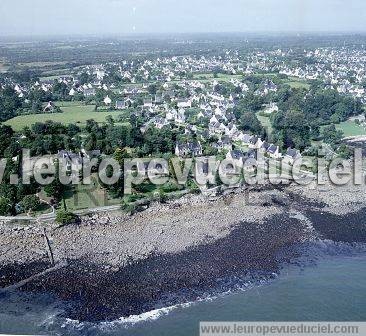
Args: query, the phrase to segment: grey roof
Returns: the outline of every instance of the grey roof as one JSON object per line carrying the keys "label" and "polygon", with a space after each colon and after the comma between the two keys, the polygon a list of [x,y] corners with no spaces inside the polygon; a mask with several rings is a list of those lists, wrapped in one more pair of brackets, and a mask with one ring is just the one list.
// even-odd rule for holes
{"label": "grey roof", "polygon": [[295,159],[299,154],[299,152],[295,149],[288,148],[287,153],[286,151],[286,155]]}
{"label": "grey roof", "polygon": [[247,143],[249,143],[250,139],[251,139],[251,135],[247,134],[244,134],[243,141]]}
{"label": "grey roof", "polygon": [[123,100],[119,100],[117,101],[116,102],[116,107],[124,107],[125,105],[125,101]]}
{"label": "grey roof", "polygon": [[246,156],[239,150],[234,150],[230,152],[230,155],[233,159],[238,160],[243,158]]}
{"label": "grey roof", "polygon": [[189,142],[187,143],[177,143],[178,148],[180,151],[187,150],[191,152],[200,151],[202,148],[200,144],[200,143],[193,142]]}
{"label": "grey roof", "polygon": [[258,140],[258,137],[256,136],[252,136],[250,139],[249,143],[253,145],[257,144]]}
{"label": "grey roof", "polygon": [[247,153],[247,157],[250,158],[258,159],[257,158],[257,151],[253,149],[250,149]]}
{"label": "grey roof", "polygon": [[271,145],[267,142],[263,142],[262,146],[260,147],[263,149],[267,151],[269,149]]}
{"label": "grey roof", "polygon": [[270,154],[272,154],[276,153],[276,152],[278,148],[279,147],[273,144],[271,144],[267,150]]}

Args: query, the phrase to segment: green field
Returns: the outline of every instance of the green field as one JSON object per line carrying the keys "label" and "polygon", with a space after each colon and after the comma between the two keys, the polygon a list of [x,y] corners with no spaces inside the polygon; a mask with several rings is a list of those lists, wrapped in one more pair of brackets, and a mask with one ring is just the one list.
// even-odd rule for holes
{"label": "green field", "polygon": [[293,80],[283,83],[286,84],[290,86],[290,87],[295,89],[302,88],[309,89],[310,87],[311,86],[307,83],[299,80]]}
{"label": "green field", "polygon": [[269,136],[271,134],[273,129],[271,124],[270,119],[269,117],[260,115],[260,112],[259,112],[255,114],[262,125],[267,131]]}
{"label": "green field", "polygon": [[218,81],[219,82],[229,82],[232,78],[241,79],[244,77],[242,75],[238,75],[222,74],[218,74],[217,78],[214,78],[214,77],[213,73],[207,73],[205,74],[194,74],[193,77],[194,80],[197,80],[201,82],[210,82],[214,80],[214,79]]}
{"label": "green field", "polygon": [[52,113],[34,114],[18,116],[5,122],[4,124],[11,126],[14,130],[18,131],[37,122],[44,122],[50,120],[61,123],[66,124],[72,123],[84,125],[88,119],[93,119],[100,123],[105,122],[107,116],[111,116],[115,118],[124,113],[123,111],[94,111],[94,105],[80,105],[80,103],[74,102],[63,102],[57,103],[56,101],[56,105],[61,107],[63,113]]}
{"label": "green field", "polygon": [[66,191],[64,195],[67,209],[72,211],[76,210],[80,210],[101,207],[120,204],[121,200],[119,199],[112,199],[108,193],[107,189],[102,189],[96,176],[94,175],[92,178],[92,185],[84,185],[80,184],[73,187]]}
{"label": "green field", "polygon": [[59,79],[61,77],[66,77],[67,75],[65,74],[63,75],[53,75],[40,77],[40,80],[43,81],[52,80]]}
{"label": "green field", "polygon": [[366,131],[365,127],[358,125],[353,121],[351,121],[349,120],[336,125],[336,128],[344,133],[344,137],[358,136],[365,135],[366,135]]}

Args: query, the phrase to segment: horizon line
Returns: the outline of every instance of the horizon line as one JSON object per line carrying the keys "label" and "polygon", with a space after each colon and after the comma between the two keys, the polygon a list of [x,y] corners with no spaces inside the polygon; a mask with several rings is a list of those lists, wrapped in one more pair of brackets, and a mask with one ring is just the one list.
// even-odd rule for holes
{"label": "horizon line", "polygon": [[236,31],[198,32],[138,32],[116,33],[93,33],[71,34],[61,34],[57,33],[51,34],[0,34],[0,39],[15,39],[24,38],[28,39],[35,38],[35,39],[39,38],[43,39],[48,38],[86,38],[131,37],[162,36],[171,37],[178,36],[201,35],[238,35],[261,36],[265,35],[268,36],[276,36],[280,35],[289,36],[297,36],[301,37],[301,35],[306,36],[317,35],[328,36],[366,35],[366,31],[358,31],[354,30],[348,31],[346,30],[342,31],[318,31],[306,30],[302,31],[288,30],[283,31],[277,30],[279,31]]}

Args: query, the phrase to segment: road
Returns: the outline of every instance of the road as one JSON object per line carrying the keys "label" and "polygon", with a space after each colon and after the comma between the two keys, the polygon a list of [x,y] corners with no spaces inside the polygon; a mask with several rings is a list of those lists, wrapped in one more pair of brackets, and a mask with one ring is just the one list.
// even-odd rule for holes
{"label": "road", "polygon": [[[56,213],[54,209],[51,213],[45,214],[40,215],[36,217],[28,216],[0,216],[0,220],[2,220],[7,221],[16,219],[17,220],[25,220],[38,222],[39,221],[45,221],[55,219],[56,215]],[[115,211],[120,209],[120,205],[112,205],[114,206],[109,206],[99,207],[74,211],[72,212],[78,215],[83,215],[89,213],[106,212],[111,211]]]}

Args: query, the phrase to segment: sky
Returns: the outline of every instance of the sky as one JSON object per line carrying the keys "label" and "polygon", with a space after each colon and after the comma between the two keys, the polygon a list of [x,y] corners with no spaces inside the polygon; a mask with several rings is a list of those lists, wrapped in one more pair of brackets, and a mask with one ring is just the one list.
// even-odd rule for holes
{"label": "sky", "polygon": [[360,0],[0,0],[0,35],[7,36],[52,35],[115,35],[157,33],[232,32],[366,32],[366,0]]}

